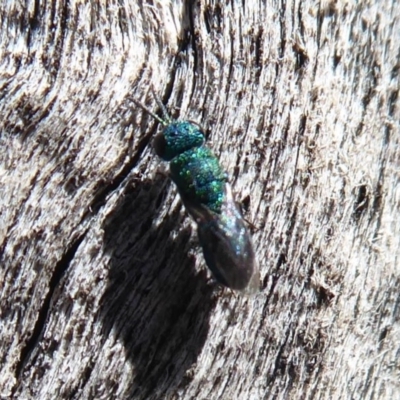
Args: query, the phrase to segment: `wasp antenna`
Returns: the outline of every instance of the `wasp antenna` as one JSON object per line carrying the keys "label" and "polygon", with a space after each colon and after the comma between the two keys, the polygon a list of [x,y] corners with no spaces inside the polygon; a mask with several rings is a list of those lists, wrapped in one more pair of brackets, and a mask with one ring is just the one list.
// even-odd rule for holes
{"label": "wasp antenna", "polygon": [[197,122],[193,120],[187,120],[191,123],[197,126],[202,132],[206,132],[206,130],[202,125]]}
{"label": "wasp antenna", "polygon": [[[144,105],[140,102],[133,98],[132,97],[132,101],[143,110],[150,115],[156,120],[163,125],[166,126],[168,125],[168,122],[162,119],[157,115],[151,111]],[[164,113],[164,110],[163,111]]]}
{"label": "wasp antenna", "polygon": [[151,90],[157,104],[161,110],[163,115],[163,117],[168,124],[172,123],[172,119],[169,114],[165,106],[162,102],[158,95],[156,93],[152,87]]}

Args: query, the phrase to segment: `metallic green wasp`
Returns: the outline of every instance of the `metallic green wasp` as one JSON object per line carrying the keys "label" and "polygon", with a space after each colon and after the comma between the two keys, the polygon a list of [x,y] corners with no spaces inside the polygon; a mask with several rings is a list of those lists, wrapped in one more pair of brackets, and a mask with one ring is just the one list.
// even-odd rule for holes
{"label": "metallic green wasp", "polygon": [[227,287],[247,293],[256,293],[259,289],[259,274],[252,243],[248,230],[236,203],[233,198],[227,175],[220,165],[218,160],[209,148],[204,145],[205,136],[201,129],[196,124],[186,120],[172,120],[160,100],[155,96],[157,102],[163,112],[163,120],[138,101],[132,100],[165,127],[162,132],[156,135],[153,142],[153,146],[157,155],[165,161],[170,162],[170,175],[178,189],[182,201],[186,209],[197,224],[198,236],[203,252],[206,263],[217,281]]}

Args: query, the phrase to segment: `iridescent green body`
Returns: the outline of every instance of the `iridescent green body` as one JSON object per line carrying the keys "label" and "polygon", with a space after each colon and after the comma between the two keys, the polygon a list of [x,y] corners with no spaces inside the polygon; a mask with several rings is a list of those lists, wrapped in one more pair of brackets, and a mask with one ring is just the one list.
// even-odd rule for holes
{"label": "iridescent green body", "polygon": [[179,191],[181,196],[188,202],[195,204],[201,205],[214,212],[219,214],[225,197],[225,187],[227,179],[227,175],[221,167],[218,160],[209,148],[204,146],[205,136],[198,126],[188,121],[175,121],[166,126],[163,132],[155,137],[153,145],[157,154],[166,161],[170,161],[170,174]]}
{"label": "iridescent green body", "polygon": [[205,137],[200,128],[194,123],[187,121],[171,121],[168,116],[165,121],[160,119],[139,103],[135,102],[162,123],[165,127],[162,132],[155,137],[153,145],[157,155],[166,161],[170,161],[170,175],[177,187],[185,207],[197,224],[199,241],[203,249],[204,256],[207,264],[217,281],[230,288],[250,293],[256,293],[259,289],[259,273],[250,236],[239,210],[233,198],[226,174],[220,165],[218,160],[211,150],[204,145]]}
{"label": "iridescent green body", "polygon": [[194,203],[198,202],[214,212],[219,214],[225,197],[224,191],[227,178],[225,173],[220,166],[218,160],[208,148],[204,146],[188,150],[174,158],[170,163],[170,167],[171,177],[177,186],[181,196]]}

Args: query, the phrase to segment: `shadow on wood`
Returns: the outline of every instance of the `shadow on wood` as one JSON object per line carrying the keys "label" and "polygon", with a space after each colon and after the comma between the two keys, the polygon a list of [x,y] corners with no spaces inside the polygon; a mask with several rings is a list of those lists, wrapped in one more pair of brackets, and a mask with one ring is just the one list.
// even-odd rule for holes
{"label": "shadow on wood", "polygon": [[[197,277],[194,267],[195,261],[193,256],[188,255],[188,245],[191,233],[190,227],[181,230],[179,218],[181,212],[179,207],[163,219],[161,225],[154,227],[152,214],[149,209],[157,209],[160,205],[165,191],[158,191],[166,177],[161,176],[154,181],[141,182],[136,191],[124,195],[115,212],[104,223],[106,253],[110,254],[109,286],[102,300],[102,310],[104,325],[104,339],[112,332],[123,342],[128,359],[132,362],[134,379],[129,391],[135,399],[148,397],[157,393],[166,393],[169,389],[176,390],[176,386],[185,378],[190,379],[187,373],[201,352],[208,333],[210,310],[214,307],[212,297],[213,284],[210,286],[204,276]],[[170,233],[175,228],[178,232],[174,239]],[[148,218],[143,223],[143,217]]]}

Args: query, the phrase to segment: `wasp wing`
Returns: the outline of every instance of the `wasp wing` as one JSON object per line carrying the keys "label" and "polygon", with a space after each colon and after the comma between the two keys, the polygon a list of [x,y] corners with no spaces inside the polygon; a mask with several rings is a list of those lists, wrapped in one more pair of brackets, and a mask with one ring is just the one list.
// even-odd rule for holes
{"label": "wasp wing", "polygon": [[229,185],[227,183],[225,200],[222,206],[221,213],[216,213],[203,206],[185,201],[185,205],[189,212],[195,220],[198,226],[198,233],[199,241],[203,249],[204,257],[207,264],[217,281],[226,286],[235,290],[240,290],[249,293],[256,293],[259,289],[259,274],[252,243],[250,235],[246,227],[245,222],[232,196]]}

